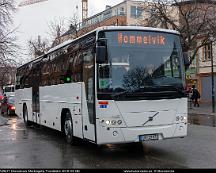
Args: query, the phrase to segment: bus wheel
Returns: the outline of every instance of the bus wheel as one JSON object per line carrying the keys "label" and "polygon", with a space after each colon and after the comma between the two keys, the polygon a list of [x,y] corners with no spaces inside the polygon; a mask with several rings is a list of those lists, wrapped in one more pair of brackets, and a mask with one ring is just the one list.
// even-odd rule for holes
{"label": "bus wheel", "polygon": [[25,125],[28,126],[30,125],[28,119],[28,110],[26,105],[24,105],[23,110],[23,117]]}
{"label": "bus wheel", "polygon": [[67,112],[66,113],[64,124],[64,130],[65,138],[67,142],[68,143],[72,145],[74,144],[73,129],[73,127],[71,115],[69,111]]}

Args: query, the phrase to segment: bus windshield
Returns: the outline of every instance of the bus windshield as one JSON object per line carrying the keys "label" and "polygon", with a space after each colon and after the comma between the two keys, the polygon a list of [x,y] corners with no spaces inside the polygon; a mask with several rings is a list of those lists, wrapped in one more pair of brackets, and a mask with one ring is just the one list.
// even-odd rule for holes
{"label": "bus windshield", "polygon": [[[163,91],[165,93],[166,91],[172,91],[177,93],[179,98],[179,91],[183,91],[184,85],[184,81],[183,62],[180,41],[179,36],[174,34],[161,32],[133,31],[104,31],[99,33],[99,38],[106,40],[107,54],[105,62],[98,64],[98,95],[99,99],[103,99],[108,98],[115,99],[115,96],[123,96],[126,100],[128,93],[132,97],[137,97],[135,93],[139,93],[139,96],[148,96],[152,97],[152,94]],[[170,92],[170,96],[174,94]]]}

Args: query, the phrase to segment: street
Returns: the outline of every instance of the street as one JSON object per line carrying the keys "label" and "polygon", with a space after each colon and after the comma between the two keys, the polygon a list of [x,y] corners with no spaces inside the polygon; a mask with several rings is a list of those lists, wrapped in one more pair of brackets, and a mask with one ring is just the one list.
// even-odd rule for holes
{"label": "street", "polygon": [[128,144],[112,145],[98,146],[85,142],[78,146],[71,146],[64,141],[64,139],[60,133],[43,127],[36,127],[34,126],[26,128],[22,120],[15,116],[10,118],[7,124],[3,126],[0,126],[0,168],[73,168],[71,169],[97,168],[166,168],[216,168],[216,152],[215,148],[216,140],[216,130],[214,127],[193,125],[189,125],[188,132],[188,136],[184,138],[180,138],[161,141],[155,141],[139,144]]}

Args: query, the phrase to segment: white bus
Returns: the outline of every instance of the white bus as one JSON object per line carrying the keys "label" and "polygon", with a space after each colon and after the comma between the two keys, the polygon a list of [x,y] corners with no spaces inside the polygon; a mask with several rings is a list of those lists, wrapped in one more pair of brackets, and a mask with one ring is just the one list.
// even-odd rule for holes
{"label": "white bus", "polygon": [[161,140],[170,138],[183,137],[187,135],[187,97],[184,90],[185,85],[184,61],[178,31],[142,27],[116,26],[110,26],[108,27],[101,27],[75,40],[66,42],[52,49],[44,55],[18,68],[16,79],[16,113],[23,118],[27,125],[32,122],[60,131],[64,134],[67,141],[72,144],[79,138],[86,140],[99,145],[104,144],[139,142],[150,140]]}
{"label": "white bus", "polygon": [[6,85],[8,86],[3,86],[3,94],[6,94],[4,95],[9,96],[13,95],[14,97],[15,93],[15,85]]}

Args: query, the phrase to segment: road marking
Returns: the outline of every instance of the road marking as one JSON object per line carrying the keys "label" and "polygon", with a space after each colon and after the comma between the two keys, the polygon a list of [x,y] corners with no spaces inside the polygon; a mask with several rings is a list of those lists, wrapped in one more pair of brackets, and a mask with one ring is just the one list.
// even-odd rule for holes
{"label": "road marking", "polygon": [[14,131],[24,131],[26,129],[14,129]]}

